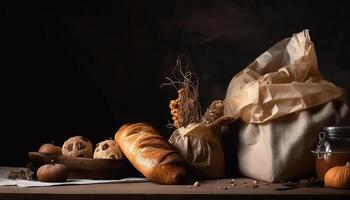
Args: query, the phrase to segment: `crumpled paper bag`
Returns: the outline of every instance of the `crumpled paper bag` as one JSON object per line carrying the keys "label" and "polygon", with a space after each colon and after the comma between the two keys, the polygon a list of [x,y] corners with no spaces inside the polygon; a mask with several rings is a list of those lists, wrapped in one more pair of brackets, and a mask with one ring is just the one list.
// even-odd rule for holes
{"label": "crumpled paper bag", "polygon": [[215,136],[210,128],[202,125],[199,123],[192,123],[186,127],[181,127],[175,130],[169,139],[169,143],[180,153],[182,157],[186,160],[190,167],[190,176],[198,178],[222,178],[225,174],[225,166],[224,153],[219,139]]}
{"label": "crumpled paper bag", "polygon": [[224,102],[225,110],[225,114],[231,115],[236,119],[240,118],[247,123],[261,123],[293,113],[307,109],[330,101],[334,99],[340,99],[344,96],[341,88],[323,79],[318,69],[317,59],[313,43],[310,38],[308,29],[296,34],[277,43],[257,58],[247,67],[242,71],[233,77],[229,85]]}
{"label": "crumpled paper bag", "polygon": [[317,67],[317,60],[313,44],[310,39],[309,32],[305,30],[279,42],[266,51],[241,72],[234,76],[228,88],[224,104],[224,112],[239,120],[235,122],[237,126],[234,131],[238,141],[237,155],[238,169],[242,175],[256,179],[272,182],[281,182],[309,177],[315,172],[314,165],[314,156],[311,151],[318,138],[318,133],[326,126],[334,126],[345,125],[349,123],[349,107],[344,97],[342,89],[323,79]]}

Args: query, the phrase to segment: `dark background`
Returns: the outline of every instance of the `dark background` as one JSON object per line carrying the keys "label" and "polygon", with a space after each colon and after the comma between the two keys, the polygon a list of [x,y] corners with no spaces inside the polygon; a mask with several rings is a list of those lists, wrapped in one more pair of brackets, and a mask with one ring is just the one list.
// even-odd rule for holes
{"label": "dark background", "polygon": [[223,99],[229,82],[233,76],[273,44],[284,38],[308,28],[315,44],[321,73],[328,79],[350,91],[350,70],[348,62],[350,58],[350,7],[343,1],[260,1],[256,0],[234,1],[127,1],[87,1],[81,2],[71,1],[67,3],[47,1],[11,1],[3,3],[5,21],[1,26],[1,61],[3,89],[1,97],[3,101],[1,110],[2,118],[0,150],[1,154],[0,165],[23,165],[26,161],[26,153],[31,150],[37,150],[41,144],[55,140],[60,146],[69,136],[82,135],[90,139],[94,144],[111,136],[125,122],[151,122],[167,137],[173,130],[165,128],[170,118],[168,104],[170,99],[176,98],[176,91],[172,88],[160,88],[160,84],[166,81],[164,77],[170,75],[178,54],[185,53],[190,56],[192,61],[192,68],[200,77],[200,100],[204,109],[212,99]]}

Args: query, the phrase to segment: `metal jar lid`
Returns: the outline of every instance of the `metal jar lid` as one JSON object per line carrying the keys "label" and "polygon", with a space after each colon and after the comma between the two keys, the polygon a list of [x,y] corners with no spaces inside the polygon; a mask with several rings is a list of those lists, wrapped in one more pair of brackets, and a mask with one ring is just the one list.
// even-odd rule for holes
{"label": "metal jar lid", "polygon": [[317,155],[319,159],[332,153],[343,153],[343,151],[339,151],[331,148],[331,144],[338,143],[342,143],[343,145],[350,146],[350,126],[327,126],[329,127],[324,127],[322,131],[320,132],[319,133],[319,139],[318,144],[316,150],[311,151],[317,154]]}
{"label": "metal jar lid", "polygon": [[324,127],[323,130],[326,134],[326,137],[350,137],[350,126],[327,126],[329,127]]}

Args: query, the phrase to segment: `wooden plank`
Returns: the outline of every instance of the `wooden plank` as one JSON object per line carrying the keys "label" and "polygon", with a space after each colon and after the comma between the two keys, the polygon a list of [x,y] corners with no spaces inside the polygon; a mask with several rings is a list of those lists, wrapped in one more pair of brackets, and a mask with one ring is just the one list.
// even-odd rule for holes
{"label": "wooden plank", "polygon": [[261,183],[258,188],[247,187],[246,185],[250,186],[253,180],[247,179],[240,179],[236,180],[237,186],[232,186],[229,179],[222,179],[220,180],[212,180],[200,181],[200,187],[195,187],[191,184],[185,185],[162,185],[151,182],[141,183],[104,184],[86,185],[66,186],[44,187],[22,188],[14,186],[4,186],[0,187],[0,199],[71,199],[75,198],[82,199],[94,199],[98,198],[109,199],[170,199],[214,199],[212,198],[228,199],[232,198],[237,199],[293,199],[297,198],[304,199],[349,199],[350,194],[350,190],[346,190],[327,188],[317,188],[305,187],[281,191],[275,189],[283,187],[281,184],[276,184],[264,185]]}

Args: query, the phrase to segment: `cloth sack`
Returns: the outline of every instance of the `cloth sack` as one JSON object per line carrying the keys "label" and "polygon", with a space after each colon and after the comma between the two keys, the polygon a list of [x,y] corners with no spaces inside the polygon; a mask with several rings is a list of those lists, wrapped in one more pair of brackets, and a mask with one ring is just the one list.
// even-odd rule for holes
{"label": "cloth sack", "polygon": [[314,147],[315,142],[317,142],[319,132],[324,127],[338,125],[345,123],[344,119],[348,116],[349,109],[346,104],[338,101],[333,101],[319,106],[278,118],[269,122],[257,124],[253,123],[247,123],[240,121],[238,132],[239,143],[238,150],[238,166],[241,173],[249,177],[270,182],[280,182],[307,177],[313,175],[314,169],[314,162],[315,156],[310,152]]}
{"label": "cloth sack", "polygon": [[324,126],[346,124],[348,123],[349,108],[345,100],[345,93],[341,88],[325,80],[318,70],[316,54],[308,30],[296,34],[277,43],[257,58],[245,69],[233,77],[229,85],[224,102],[225,113],[234,117],[240,125],[237,131],[239,140],[238,155],[238,167],[243,175],[265,181],[276,182],[300,178],[312,172],[314,168],[313,161],[313,156],[310,152],[317,139],[318,133]]}
{"label": "cloth sack", "polygon": [[202,125],[198,123],[191,123],[186,128],[182,127],[175,130],[169,139],[169,143],[176,149],[187,162],[189,166],[190,171],[190,175],[196,178],[222,178],[225,174],[225,168],[224,153],[219,139],[215,136],[210,128]]}

